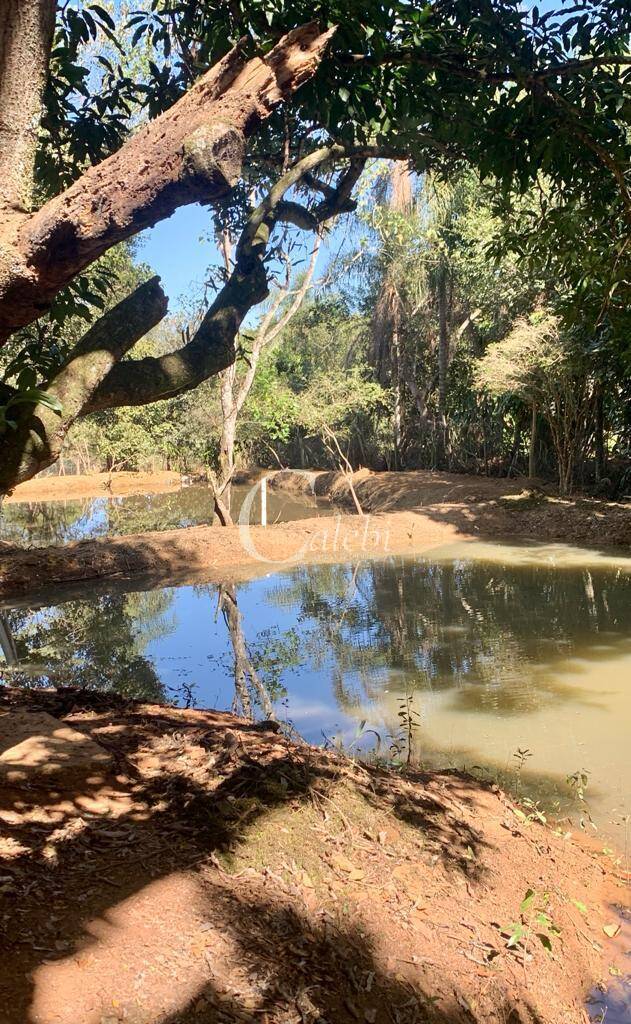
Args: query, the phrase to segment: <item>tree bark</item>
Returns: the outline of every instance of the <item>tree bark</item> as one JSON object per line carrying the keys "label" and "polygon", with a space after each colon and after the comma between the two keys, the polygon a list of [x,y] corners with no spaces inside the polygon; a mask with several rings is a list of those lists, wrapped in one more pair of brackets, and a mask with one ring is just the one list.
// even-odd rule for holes
{"label": "tree bark", "polygon": [[448,325],[447,292],[447,271],[445,267],[440,267],[437,290],[439,325],[438,374],[438,409],[437,468],[444,468],[447,459],[448,435],[446,412],[449,362],[450,358],[450,343]]}
{"label": "tree bark", "polygon": [[2,17],[0,27],[0,217],[10,217],[12,213],[23,213],[30,210],[42,96],[48,72],[48,64],[54,29],[56,0],[2,0]]}
{"label": "tree bark", "polygon": [[171,215],[177,207],[198,201],[209,202],[224,195],[239,179],[246,139],[276,106],[314,74],[332,31],[321,33],[314,22],[289,32],[268,55],[245,62],[239,45],[203,76],[172,108],[140,129],[115,154],[85,172],[72,186],[30,216],[13,217],[0,236],[0,344],[14,331],[38,318],[50,305],[57,292],[110,247]]}
{"label": "tree bark", "polygon": [[537,407],[536,403],[532,403],[531,414],[531,425],[529,451],[528,478],[533,479],[536,477],[536,455],[537,433]]}

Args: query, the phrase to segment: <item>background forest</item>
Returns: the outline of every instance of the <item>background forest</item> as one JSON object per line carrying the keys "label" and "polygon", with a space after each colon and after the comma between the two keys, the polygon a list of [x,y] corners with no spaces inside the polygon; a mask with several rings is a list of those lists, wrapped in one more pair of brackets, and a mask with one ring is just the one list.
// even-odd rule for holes
{"label": "background forest", "polygon": [[[631,420],[628,325],[624,308],[598,311],[590,303],[590,276],[575,280],[582,259],[590,257],[577,234],[571,251],[550,253],[531,225],[554,216],[554,201],[542,188],[528,192],[511,211],[501,205],[491,183],[482,183],[472,170],[452,178],[413,175],[405,164],[375,161],[362,178],[358,210],[335,225],[315,261],[296,239],[288,239],[288,263],[262,316],[241,334],[240,357],[234,369],[177,398],[151,405],[98,412],[74,424],[63,451],[67,470],[175,468],[190,474],[216,467],[222,428],[222,384],[231,372],[236,387],[247,377],[248,390],[236,420],[235,459],[237,465],[320,467],[339,465],[338,443],[354,468],[395,469],[439,469],[498,475],[529,475],[557,481],[564,494],[577,485],[616,497],[630,490]],[[108,303],[152,273],[127,245],[104,257],[97,271]],[[171,317],[135,346],[134,355],[158,354],[178,348],[184,328]],[[186,315],[200,315],[207,306],[204,296],[192,295],[188,297]],[[264,320],[275,337],[251,360]]]}
{"label": "background forest", "polygon": [[[462,93],[462,119],[432,113],[433,96],[449,99],[448,88],[427,93],[434,137],[417,131],[406,111],[405,79],[396,80],[398,129],[388,113],[388,96],[357,80],[366,110],[344,84],[330,102],[318,91],[317,104],[331,126],[381,139],[375,153],[337,179],[335,165],[320,161],[318,177],[302,169],[277,212],[274,241],[264,259],[270,293],[263,305],[252,300],[237,339],[237,362],[193,387],[185,381],[177,398],[163,398],[164,390],[128,400],[86,402],[64,441],[61,470],[175,468],[188,474],[211,472],[222,490],[238,466],[423,468],[494,475],[526,475],[557,482],[563,495],[580,486],[616,498],[631,491],[630,325],[627,190],[613,157],[587,140],[585,174],[567,150],[577,109],[628,143],[628,119],[623,94],[626,56],[594,73],[583,87],[599,89],[599,107],[577,95],[566,138],[551,134],[520,82],[484,99],[497,152],[478,152],[469,92]],[[63,6],[53,48],[35,174],[35,200],[46,200],[174,99],[199,69],[226,46],[217,17],[158,2],[134,9],[116,5]],[[113,247],[58,292],[48,313],[12,334],[0,357],[1,434],[16,448],[22,426],[14,408],[48,400],[44,390],[82,345],[88,328],[145,281],[155,291],[138,236]],[[255,146],[245,179],[226,199],[200,208],[199,231],[216,245],[217,264],[208,268],[205,282],[122,357],[135,362],[194,349],[195,336],[238,271],[240,232],[268,187]],[[620,47],[623,15],[615,7],[554,22],[532,10],[527,30],[555,55],[591,53],[595,46]],[[271,122],[272,156],[284,135],[283,170],[302,131],[313,134],[304,111],[293,120],[295,139],[279,114]],[[402,7],[402,25],[426,41],[440,42],[438,11],[411,15]],[[420,159],[389,159],[388,153],[409,122],[409,135],[430,146]],[[500,45],[456,5],[449,17],[465,19],[476,45]],[[505,36],[517,45],[527,26],[507,6]],[[607,173],[612,202],[595,183],[593,160]],[[191,57],[204,29],[211,52]],[[56,457],[54,452],[22,472],[24,478]],[[375,28],[360,29],[373,46]],[[593,71],[591,55],[576,65]]]}

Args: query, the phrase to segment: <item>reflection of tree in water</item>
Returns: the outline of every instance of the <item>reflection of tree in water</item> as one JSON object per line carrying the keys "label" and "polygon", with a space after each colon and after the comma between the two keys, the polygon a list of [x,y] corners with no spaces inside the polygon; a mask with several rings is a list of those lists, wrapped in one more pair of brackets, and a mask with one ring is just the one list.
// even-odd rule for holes
{"label": "reflection of tree in water", "polygon": [[55,684],[74,685],[92,689],[113,690],[126,696],[158,701],[165,699],[164,690],[152,663],[144,654],[147,644],[173,631],[173,620],[166,615],[172,601],[172,592],[165,589],[146,593],[112,594],[97,597],[90,601],[71,601],[58,606],[37,609],[15,609],[5,614],[5,626],[12,640],[18,663],[7,676],[11,682],[34,686]]}
{"label": "reflection of tree in water", "polygon": [[166,493],[86,498],[82,500],[5,503],[0,521],[0,535],[2,539],[22,545],[62,544],[74,539],[107,535],[121,535],[189,526],[213,522],[212,498],[207,487],[196,486]]}
{"label": "reflection of tree in water", "polygon": [[[396,687],[398,673],[405,685],[425,689],[460,687],[467,710],[487,708],[508,714],[540,708],[542,701],[563,700],[577,694],[562,682],[563,661],[571,657],[606,657],[608,649],[617,654],[631,619],[631,576],[616,571],[506,565],[460,561],[440,563],[402,561],[395,564],[386,561],[363,564],[355,574],[348,565],[301,568],[288,575],[272,594],[277,605],[299,607],[302,619],[317,622],[309,648],[318,665],[332,659],[333,683],[341,706],[348,708],[363,699],[378,700],[385,682]],[[533,665],[542,670],[533,676]]]}
{"label": "reflection of tree in water", "polygon": [[192,486],[170,492],[127,496],[111,499],[108,507],[109,533],[120,535],[138,533],[155,530],[164,530],[212,523],[214,515],[211,490],[204,486]]}
{"label": "reflection of tree in water", "polygon": [[248,644],[243,627],[243,616],[238,606],[236,586],[225,585],[218,588],[218,609],[226,625],[232,650],[232,667],[235,689],[233,711],[254,720],[258,708],[266,719],[275,720],[274,703],[286,694],[281,682],[281,675],[284,670],[299,664],[298,649],[298,638],[294,630],[281,631],[260,631],[254,644]]}
{"label": "reflection of tree in water", "polygon": [[11,502],[3,504],[0,517],[0,534],[3,540],[13,542],[21,546],[40,546],[46,544],[58,544],[82,537],[85,531],[85,526],[92,516],[93,499],[82,500],[37,502]]}

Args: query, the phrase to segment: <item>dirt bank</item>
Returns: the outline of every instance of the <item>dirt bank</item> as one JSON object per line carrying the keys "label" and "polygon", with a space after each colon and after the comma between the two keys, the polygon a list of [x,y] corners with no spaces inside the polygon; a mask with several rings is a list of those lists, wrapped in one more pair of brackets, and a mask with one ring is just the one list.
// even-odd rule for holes
{"label": "dirt bank", "polygon": [[70,543],[62,547],[5,551],[0,556],[0,601],[26,594],[31,601],[61,584],[70,595],[73,587],[86,581],[159,583],[224,582],[243,580],[309,562],[341,562],[351,559],[381,558],[393,554],[421,553],[462,538],[458,530],[449,523],[435,522],[408,512],[384,515],[323,517],[264,527],[199,527]]}
{"label": "dirt bank", "polygon": [[95,497],[105,495],[134,495],[146,493],[157,493],[179,490],[181,486],[181,474],[165,471],[153,473],[119,472],[110,474],[102,473],[85,475],[39,476],[16,486],[10,495],[3,499],[7,502],[22,502],[68,500],[85,497]]}
{"label": "dirt bank", "polygon": [[83,581],[172,583],[238,581],[307,562],[329,562],[423,553],[460,541],[529,539],[587,545],[596,550],[618,549],[627,556],[631,545],[631,505],[584,498],[563,500],[539,490],[524,490],[519,482],[425,472],[375,474],[363,470],[355,476],[355,489],[367,514],[363,519],[349,514],[350,492],[345,478],[337,473],[302,474],[289,471],[272,475],[269,485],[295,493],[314,491],[340,504],[341,516],[259,527],[200,527],[71,543],[66,546],[22,551],[0,547],[0,600],[28,593],[34,599],[63,584],[69,593]]}
{"label": "dirt bank", "polygon": [[[376,765],[362,766],[306,745],[292,745],[270,725],[256,726],[226,714],[126,703],[119,697],[68,691],[6,692],[0,698],[0,803],[3,906],[0,1018],[4,1024],[150,1024],[233,1024],[239,1022],[278,1024],[585,1024],[584,998],[595,985],[611,986],[628,939],[623,928],[613,939],[625,890],[613,861],[524,818],[497,788],[455,772],[392,771]],[[610,1020],[626,998],[622,987],[610,1000]]]}
{"label": "dirt bank", "polygon": [[[354,476],[354,487],[363,509],[368,512],[414,511],[429,519],[453,525],[461,532],[486,539],[519,538],[626,547],[631,546],[631,504],[584,497],[561,499],[551,488],[529,487],[527,482],[425,471],[379,473],[363,470]],[[313,486],[316,494],[329,496],[332,500],[350,508],[353,503],[348,484],[342,473],[321,473],[316,475]]]}

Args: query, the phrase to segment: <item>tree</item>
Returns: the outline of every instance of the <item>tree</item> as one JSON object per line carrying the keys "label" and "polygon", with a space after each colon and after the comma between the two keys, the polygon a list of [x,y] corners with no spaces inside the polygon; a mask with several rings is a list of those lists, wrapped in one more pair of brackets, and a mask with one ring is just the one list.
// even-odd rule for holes
{"label": "tree", "polygon": [[[167,302],[156,280],[148,281],[93,324],[52,378],[4,385],[1,401],[16,411],[15,426],[5,427],[0,480],[2,490],[56,460],[64,434],[74,420],[91,410],[149,403],[194,387],[234,362],[238,329],[248,311],[266,297],[270,238],[276,225],[288,219],[311,231],[347,203],[362,159],[373,155],[412,158],[417,168],[467,159],[485,174],[494,173],[504,189],[524,188],[542,166],[567,205],[589,194],[596,219],[604,225],[631,211],[627,174],[629,143],[624,121],[631,59],[625,49],[631,14],[615,0],[586,4],[577,12],[523,10],[518,0],[456,0],[424,6],[333,0],[327,6],[299,1],[272,9],[262,0],[224,4],[156,0],[120,27],[99,4],[55,5],[54,0],[8,0],[0,40],[1,195],[0,200],[0,342],[45,315],[57,296],[110,248],[190,202],[220,205],[229,196],[229,216],[243,227],[233,269],[198,328],[178,353],[120,364],[135,342],[164,316]],[[125,70],[125,55],[143,36],[153,55],[143,81],[135,82]],[[249,188],[240,187],[246,142],[251,142],[247,180],[264,197],[253,213],[248,207]],[[98,50],[92,68],[81,65],[82,47],[93,41]],[[310,193],[305,205],[285,196],[299,185]],[[342,165],[333,184],[313,174]]]}
{"label": "tree", "polygon": [[[516,315],[532,306],[539,286],[538,280],[518,266],[511,252],[491,258],[488,249],[500,226],[491,209],[493,190],[481,184],[472,171],[462,171],[447,182],[425,173],[416,184],[405,217],[395,209],[391,189],[387,202],[370,203],[366,194],[359,213],[371,232],[363,261],[359,264],[366,283],[363,302],[372,315],[374,345],[371,357],[378,378],[400,389],[400,457],[442,468],[458,462],[458,448],[462,449],[462,436],[458,436],[471,384],[467,370],[474,350],[479,356],[490,337],[505,332]],[[393,319],[397,321],[397,371],[387,353]],[[378,176],[372,194],[377,195],[381,180]]]}
{"label": "tree", "polygon": [[[394,468],[401,468],[403,380],[402,325],[404,305],[400,284],[400,261],[396,252],[386,260],[372,319],[372,328],[374,347],[373,356],[377,369],[378,379],[383,383],[387,382],[386,370],[392,382],[394,397]],[[412,174],[409,166],[401,162],[393,162],[389,172],[390,185],[388,206],[390,215],[396,224],[407,221],[412,212],[413,198]]]}
{"label": "tree", "polygon": [[490,345],[485,355],[478,363],[476,381],[479,387],[495,395],[510,393],[523,398],[533,408],[533,434],[535,427],[534,410],[540,410],[550,428],[557,458],[560,494],[571,494],[578,459],[584,453],[593,431],[596,389],[588,358],[578,339],[563,334],[558,318],[546,311],[529,317],[519,319],[505,338],[500,342]]}
{"label": "tree", "polygon": [[[219,472],[211,475],[216,514],[223,525],[232,525],[230,493],[231,482],[235,469],[235,445],[238,419],[252,389],[261,356],[291,321],[300,308],[311,285],[320,247],[321,236],[317,234],[307,269],[296,288],[291,289],[292,269],[289,255],[284,250],[280,253],[285,269],[284,282],[277,287],[276,294],[259,324],[251,341],[246,359],[247,367],[244,373],[238,374],[239,365],[236,361],[219,374],[221,425],[219,444]],[[227,269],[230,269],[230,247],[228,239],[224,235],[223,251]]]}

